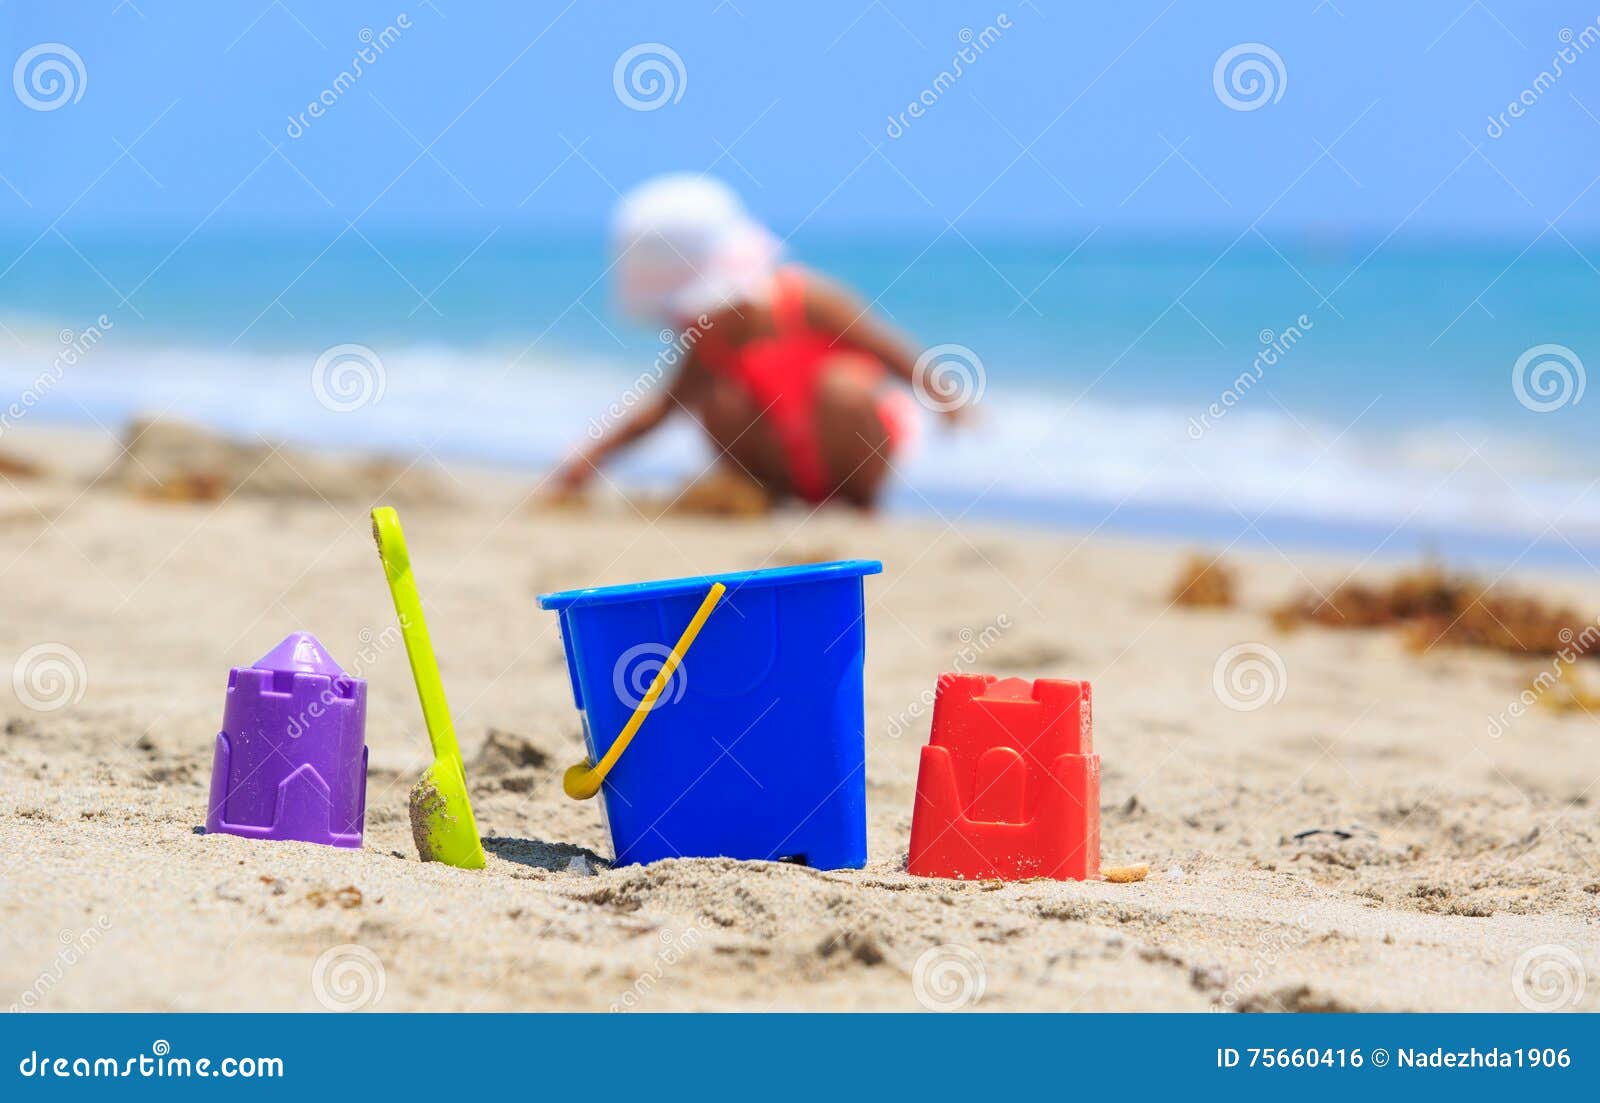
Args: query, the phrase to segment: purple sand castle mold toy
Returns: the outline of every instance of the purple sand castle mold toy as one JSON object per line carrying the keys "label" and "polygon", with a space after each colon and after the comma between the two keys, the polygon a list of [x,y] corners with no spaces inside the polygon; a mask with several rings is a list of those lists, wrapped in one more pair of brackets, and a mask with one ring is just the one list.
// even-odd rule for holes
{"label": "purple sand castle mold toy", "polygon": [[352,848],[362,846],[367,765],[364,732],[367,688],[365,680],[348,676],[310,633],[294,632],[251,667],[230,670],[222,731],[217,737],[206,829],[248,838],[303,841]]}

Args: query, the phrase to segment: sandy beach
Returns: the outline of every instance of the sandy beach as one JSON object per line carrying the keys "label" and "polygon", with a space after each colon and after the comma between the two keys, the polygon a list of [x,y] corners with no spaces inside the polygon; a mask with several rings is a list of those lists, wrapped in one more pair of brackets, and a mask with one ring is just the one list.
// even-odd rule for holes
{"label": "sandy beach", "polygon": [[[463,749],[489,865],[477,873],[418,862],[407,819],[407,791],[430,757],[402,648],[381,643],[393,619],[360,494],[237,492],[221,501],[151,502],[95,475],[119,460],[107,437],[29,427],[7,434],[7,455],[41,457],[50,470],[0,481],[0,651],[8,674],[24,655],[70,654],[65,683],[0,691],[0,1004],[51,1010],[521,1010],[840,1009],[1396,1011],[1600,1007],[1600,745],[1595,717],[1533,708],[1488,731],[1547,662],[1460,650],[1413,655],[1393,631],[1276,630],[1266,610],[1294,592],[1395,568],[1239,544],[1226,552],[1243,584],[1235,609],[1174,608],[1167,592],[1188,549],[1083,533],[784,509],[758,519],[645,518],[619,500],[585,513],[530,507],[531,477],[437,468],[402,510]],[[703,859],[612,869],[598,806],[563,797],[559,777],[583,752],[554,615],[537,610],[540,591],[853,556],[883,560],[884,574],[867,580],[866,724],[870,862],[861,872]],[[919,751],[929,735],[925,693],[950,669],[1091,681],[1102,776],[1103,863],[1151,867],[1141,883],[965,883],[909,877],[905,865]],[[367,834],[360,852],[205,834],[205,800],[228,667],[247,665],[299,628],[369,680]],[[1243,700],[1218,691],[1218,659],[1242,644],[1282,659],[1265,701]],[[1541,571],[1510,576],[1525,590],[1600,611],[1600,580]]]}

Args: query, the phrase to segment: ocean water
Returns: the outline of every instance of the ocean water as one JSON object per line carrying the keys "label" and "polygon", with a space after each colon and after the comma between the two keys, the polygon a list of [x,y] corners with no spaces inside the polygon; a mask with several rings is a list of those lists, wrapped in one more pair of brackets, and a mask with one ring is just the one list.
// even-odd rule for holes
{"label": "ocean water", "polygon": [[[1600,441],[1583,361],[1600,364],[1599,269],[1560,239],[1475,243],[1323,237],[1116,240],[1093,233],[1041,240],[815,238],[794,242],[794,256],[856,287],[920,346],[957,345],[954,379],[982,395],[966,430],[951,434],[928,418],[916,451],[901,461],[890,509],[1163,535],[1221,546],[1233,541],[1345,548],[1396,558],[1431,549],[1463,560],[1584,563],[1600,555]],[[384,233],[309,233],[91,235],[0,241],[0,431],[25,420],[117,424],[134,413],[167,412],[270,438],[544,468],[654,364],[662,335],[625,326],[611,307],[599,234],[531,236],[525,232]],[[707,455],[690,425],[678,424],[617,465],[620,480],[664,484],[700,467]],[[328,348],[362,345],[353,363],[317,365]]]}

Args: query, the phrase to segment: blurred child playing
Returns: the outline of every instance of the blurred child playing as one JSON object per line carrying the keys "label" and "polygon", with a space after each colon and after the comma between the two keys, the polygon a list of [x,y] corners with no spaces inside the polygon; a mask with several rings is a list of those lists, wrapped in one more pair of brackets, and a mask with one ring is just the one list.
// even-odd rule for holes
{"label": "blurred child playing", "polygon": [[916,424],[915,409],[904,385],[912,383],[916,354],[901,337],[875,319],[850,292],[797,265],[780,264],[781,244],[746,212],[734,192],[716,181],[693,175],[671,175],[643,184],[620,201],[614,220],[612,243],[617,293],[622,310],[635,319],[672,327],[686,355],[676,374],[644,399],[627,418],[575,453],[555,475],[562,492],[576,492],[614,454],[640,440],[680,410],[695,418],[720,458],[755,481],[774,499],[792,496],[809,503],[839,500],[868,510],[876,503],[896,453],[905,446]]}

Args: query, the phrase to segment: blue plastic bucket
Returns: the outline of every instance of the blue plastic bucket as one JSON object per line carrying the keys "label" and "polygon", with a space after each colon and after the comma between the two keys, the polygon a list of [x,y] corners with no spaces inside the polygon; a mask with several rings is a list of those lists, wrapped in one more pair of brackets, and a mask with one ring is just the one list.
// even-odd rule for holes
{"label": "blue plastic bucket", "polygon": [[621,756],[602,788],[617,864],[643,863],[676,856],[801,861],[816,868],[860,868],[866,861],[863,670],[865,638],[863,576],[881,572],[880,562],[856,560],[562,592],[538,597],[541,608],[558,611],[566,658],[591,763],[598,761],[621,730],[714,581],[728,588],[633,742]]}

